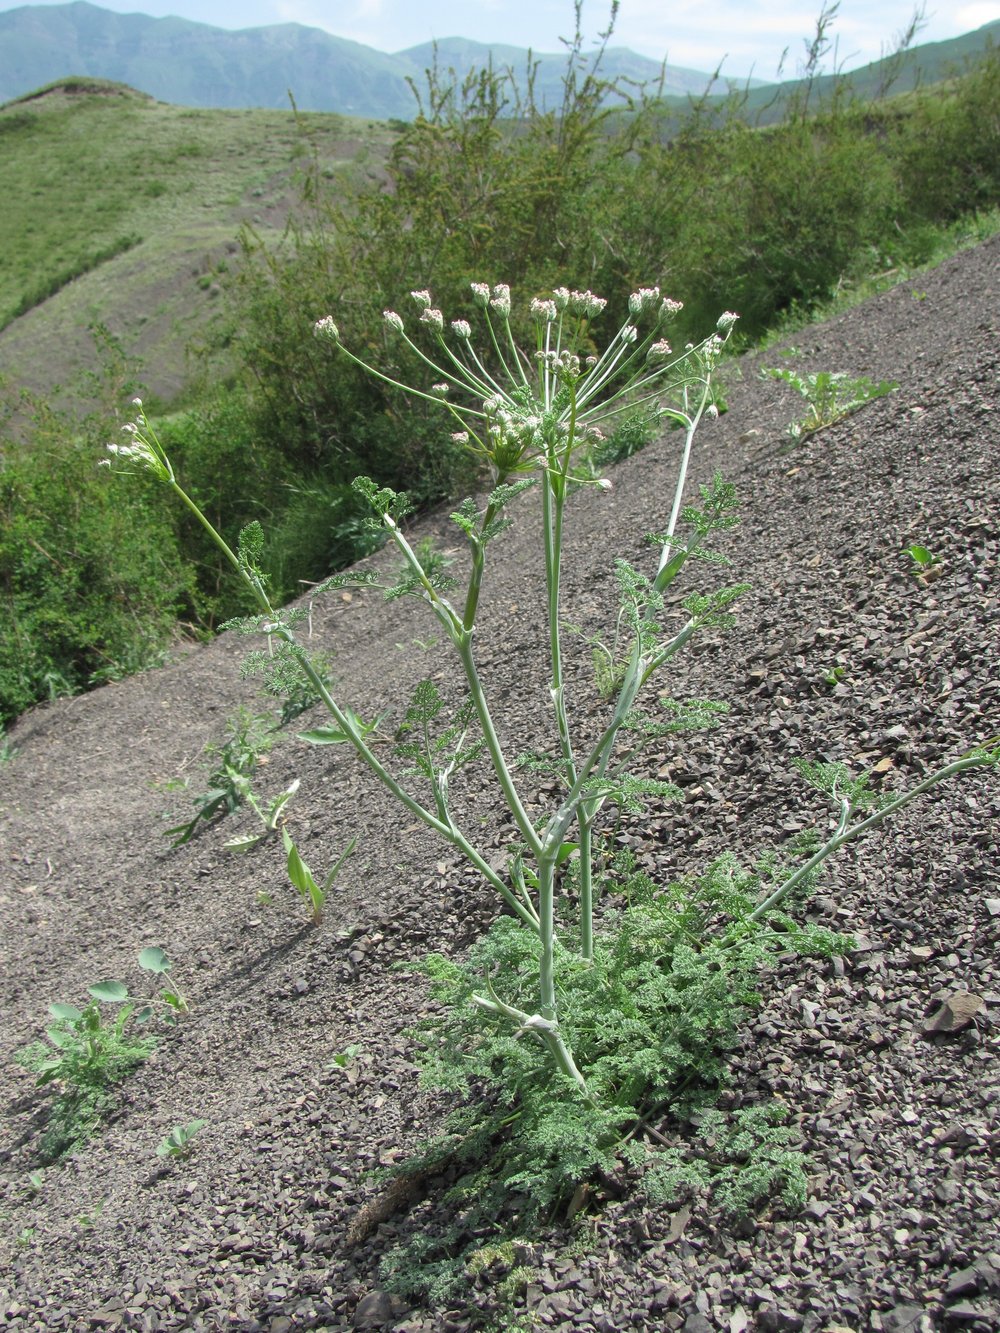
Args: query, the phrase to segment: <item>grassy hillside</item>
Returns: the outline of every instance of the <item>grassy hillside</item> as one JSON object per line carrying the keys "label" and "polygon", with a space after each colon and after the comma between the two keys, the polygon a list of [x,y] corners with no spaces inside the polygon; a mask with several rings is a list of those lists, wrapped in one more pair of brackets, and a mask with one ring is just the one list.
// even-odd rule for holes
{"label": "grassy hillside", "polygon": [[[386,308],[411,310],[407,292],[427,286],[444,310],[462,310],[470,278],[512,281],[521,293],[584,284],[611,299],[610,318],[626,319],[628,292],[655,282],[682,302],[674,343],[701,338],[725,308],[741,312],[740,336],[751,341],[880,275],[911,271],[957,239],[995,226],[1000,193],[1000,122],[984,110],[1000,106],[1000,53],[966,77],[878,105],[836,99],[821,110],[800,98],[779,127],[753,128],[735,107],[726,119],[703,110],[679,127],[654,103],[629,120],[607,117],[603,86],[575,83],[564,119],[536,111],[512,127],[499,73],[470,82],[455,96],[442,84],[429,88],[428,117],[395,128],[328,115],[190,110],[163,105],[120,85],[67,80],[0,110],[8,198],[0,215],[0,363],[19,418],[0,443],[0,722],[42,698],[95,685],[156,661],[178,621],[197,633],[247,609],[201,527],[151,489],[123,492],[97,463],[137,388],[154,412],[181,481],[230,543],[258,516],[266,528],[262,561],[276,604],[359,556],[371,540],[350,481],[361,472],[428,505],[469,485],[470,460],[427,401],[416,409],[396,392],[321,353],[313,321],[334,310],[345,342],[386,352],[396,379],[421,378],[418,351],[383,344]],[[608,444],[610,457],[640,448],[652,425],[639,419]],[[103,370],[91,384],[59,392],[86,368]],[[38,391],[34,402],[17,402],[21,387]]]}
{"label": "grassy hillside", "polygon": [[266,235],[279,236],[297,193],[297,172],[314,155],[327,175],[340,177],[346,190],[378,174],[392,136],[384,125],[325,114],[293,116],[292,112],[196,110],[162,104],[125,86],[87,79],[67,80],[0,108],[0,143],[3,147],[5,200],[0,215],[0,375],[43,393],[94,364],[89,325],[104,322],[128,352],[147,361],[150,387],[161,396],[176,394],[186,377],[185,348],[209,338],[219,310],[220,283],[236,250],[239,227],[249,221]]}

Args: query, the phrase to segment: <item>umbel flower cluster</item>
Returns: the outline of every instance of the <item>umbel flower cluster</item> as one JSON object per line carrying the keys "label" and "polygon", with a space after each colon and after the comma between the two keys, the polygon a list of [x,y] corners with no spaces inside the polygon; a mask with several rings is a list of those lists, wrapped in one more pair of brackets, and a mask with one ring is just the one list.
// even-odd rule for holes
{"label": "umbel flower cluster", "polygon": [[470,321],[456,318],[448,324],[427,290],[412,291],[417,324],[430,333],[439,353],[434,360],[409,335],[402,315],[386,309],[383,321],[431,371],[436,381],[428,392],[404,385],[364,363],[342,344],[332,316],[318,320],[313,329],[318,338],[332,342],[367,372],[416,396],[443,403],[455,419],[453,439],[483,459],[497,485],[525,471],[562,465],[577,446],[600,443],[601,426],[660,401],[671,382],[680,390],[680,415],[688,425],[682,385],[694,378],[703,381],[717,362],[737,316],[727,311],[708,340],[675,354],[664,328],[682,308],[682,303],[662,297],[658,287],[639,288],[628,299],[629,317],[599,355],[594,350],[590,324],[604,311],[606,301],[590,292],[557,288],[548,299],[533,298],[528,309],[535,336],[533,356],[518,346],[511,328],[511,293],[508,284],[471,283],[472,301],[484,325],[483,351],[477,350]]}

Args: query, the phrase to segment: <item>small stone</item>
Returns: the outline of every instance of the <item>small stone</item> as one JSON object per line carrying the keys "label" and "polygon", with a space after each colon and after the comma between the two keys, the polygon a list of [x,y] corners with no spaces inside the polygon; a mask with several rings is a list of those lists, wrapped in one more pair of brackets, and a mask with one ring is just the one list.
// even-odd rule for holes
{"label": "small stone", "polygon": [[995,1308],[987,1309],[971,1302],[959,1302],[946,1308],[944,1315],[946,1323],[975,1323],[981,1321],[991,1321],[996,1312]]}
{"label": "small stone", "polygon": [[929,946],[915,946],[908,949],[907,956],[908,963],[912,966],[917,966],[926,962],[933,958],[935,950]]}
{"label": "small stone", "polygon": [[985,903],[987,910],[991,916],[1000,916],[1000,899],[996,898],[986,898]]}
{"label": "small stone", "polygon": [[928,1035],[958,1031],[967,1026],[986,1009],[985,1001],[979,996],[967,991],[961,990],[954,992],[945,999],[936,1013],[923,1024],[923,1031]]}
{"label": "small stone", "polygon": [[882,1328],[885,1333],[922,1333],[925,1328],[929,1329],[931,1325],[925,1318],[925,1311],[920,1307],[909,1304],[901,1305],[882,1315]]}
{"label": "small stone", "polygon": [[970,1266],[955,1273],[949,1278],[944,1290],[945,1299],[949,1300],[979,1292],[982,1279],[980,1274],[975,1267]]}
{"label": "small stone", "polygon": [[353,1325],[354,1329],[377,1329],[396,1323],[406,1310],[406,1305],[397,1297],[385,1292],[376,1290],[367,1294],[359,1302],[354,1315]]}

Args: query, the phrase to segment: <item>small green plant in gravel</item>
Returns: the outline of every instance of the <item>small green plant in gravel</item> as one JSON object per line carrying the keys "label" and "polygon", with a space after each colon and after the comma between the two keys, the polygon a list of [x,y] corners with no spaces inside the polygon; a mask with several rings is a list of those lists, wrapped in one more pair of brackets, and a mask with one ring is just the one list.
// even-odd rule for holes
{"label": "small green plant in gravel", "polygon": [[[787,861],[767,851],[749,871],[727,854],[696,876],[664,886],[602,849],[602,811],[640,816],[646,803],[677,799],[675,787],[648,775],[644,747],[682,744],[684,732],[719,723],[726,710],[709,699],[675,700],[651,684],[696,635],[725,630],[745,585],[737,581],[677,600],[674,585],[690,560],[729,565],[715,543],[738,523],[734,489],[718,476],[685,502],[695,434],[715,409],[714,375],[737,317],[727,311],[708,338],[675,353],[666,334],[680,307],[653,287],[631,293],[626,321],[602,347],[596,331],[604,300],[563,288],[529,306],[534,345],[523,349],[512,332],[510,288],[476,282],[471,297],[481,337],[464,317],[447,324],[428,291],[413,292],[418,319],[412,338],[397,311],[384,312],[385,330],[426,366],[433,387],[409,390],[450,419],[456,443],[476,456],[488,480],[483,500],[465,499],[451,516],[469,552],[461,580],[439,548],[409,542],[406,497],[363,476],[354,483],[401,559],[396,578],[360,568],[333,577],[314,591],[380,587],[386,600],[413,596],[423,603],[457,672],[420,681],[394,730],[356,711],[323,681],[295,633],[307,612],[272,606],[259,567],[260,529],[246,531],[234,553],[183,491],[140,403],[124,444],[111,444],[112,462],[153,473],[195,513],[258,601],[259,614],[236,625],[290,652],[330,713],[331,724],[304,734],[310,744],[346,744],[405,810],[465,856],[509,909],[460,963],[434,954],[422,964],[445,1008],[424,1034],[427,1078],[460,1098],[442,1139],[426,1146],[404,1170],[425,1176],[454,1163],[453,1225],[390,1258],[388,1280],[436,1299],[452,1290],[468,1237],[519,1232],[567,1203],[582,1180],[610,1177],[621,1161],[640,1174],[657,1164],[652,1118],[698,1110],[725,1074],[726,1053],[756,996],[764,962],[776,951],[826,954],[845,948],[845,941],[797,923],[792,913],[829,857],[945,778],[1000,759],[996,740],[963,755],[900,795],[881,798],[839,764],[805,764],[801,775],[831,798],[836,829],[787,850]],[[594,451],[621,419],[653,406],[677,431],[678,479],[646,569],[617,559],[615,631],[602,656],[602,706],[570,697],[564,655],[563,561],[569,499],[583,488],[604,492],[611,484],[595,470]],[[516,754],[519,716],[496,720],[478,664],[480,602],[492,548],[528,496],[538,497],[544,582],[540,592],[545,627],[536,651],[546,670],[550,744]],[[512,827],[505,865],[465,827],[452,796],[464,768],[481,761]],[[333,318],[323,318],[314,333],[334,353],[382,378],[343,344]],[[793,1162],[773,1159],[773,1183],[792,1189]]]}
{"label": "small green plant in gravel", "polygon": [[316,880],[300,855],[287,829],[283,827],[282,834],[286,855],[286,870],[290,881],[308,906],[313,924],[320,925],[328,895],[343,865],[357,848],[357,838],[351,839],[321,883]]}
{"label": "small green plant in gravel", "polygon": [[767,368],[762,372],[765,377],[790,383],[808,403],[808,411],[805,417],[789,426],[787,434],[794,440],[798,441],[845,418],[867,403],[885,396],[898,388],[898,381],[875,381],[866,376],[855,378],[843,372],[819,372],[803,374],[788,368]]}
{"label": "small green plant in gravel", "polygon": [[213,756],[214,766],[207,777],[208,789],[192,798],[196,809],[193,818],[167,829],[164,835],[170,838],[172,847],[176,848],[188,842],[202,825],[237,809],[246,801],[251,791],[251,779],[262,757],[271,748],[270,719],[241,709],[227,724],[225,740],[220,744],[211,746],[208,752]]}
{"label": "small green plant in gravel", "polygon": [[71,1004],[53,1003],[49,1008],[53,1021],[46,1031],[46,1042],[36,1042],[19,1052],[19,1064],[37,1074],[36,1085],[57,1089],[39,1151],[43,1161],[53,1162],[82,1143],[95,1131],[112,1100],[113,1088],[149,1056],[156,1044],[155,1036],[140,1036],[135,1028],[156,1018],[170,1026],[188,1009],[188,1002],[176,983],[168,977],[173,964],[160,947],[145,947],[136,958],[141,969],[165,981],[155,995],[142,1001],[131,997],[125,984],[116,980],[98,983],[88,988],[90,1002],[81,1009]]}
{"label": "small green plant in gravel", "polygon": [[207,1123],[205,1119],[196,1119],[181,1125],[174,1126],[158,1145],[156,1149],[157,1155],[162,1158],[178,1159],[187,1157],[191,1152],[194,1140]]}
{"label": "small green plant in gravel", "polygon": [[169,975],[174,965],[161,947],[149,946],[140,951],[137,960],[140,967],[144,970],[163,980],[163,984],[153,1002],[149,1002],[136,1012],[136,1021],[145,1021],[154,1016],[156,1004],[162,1005],[161,1016],[167,1021],[173,1021],[178,1015],[187,1013],[189,1006],[186,998],[175,981]]}
{"label": "small green plant in gravel", "polygon": [[[138,1036],[133,1029],[139,1017],[123,983],[111,980],[89,987],[90,1002],[82,1009],[70,1004],[54,1003],[49,1006],[53,1021],[46,1031],[46,1042],[37,1042],[21,1051],[18,1058],[22,1066],[37,1074],[38,1087],[56,1086],[58,1092],[49,1110],[48,1123],[39,1148],[40,1158],[52,1163],[87,1140],[97,1128],[111,1101],[113,1088],[147,1058],[156,1044],[153,1036]],[[118,1006],[109,1012],[107,1006]]]}

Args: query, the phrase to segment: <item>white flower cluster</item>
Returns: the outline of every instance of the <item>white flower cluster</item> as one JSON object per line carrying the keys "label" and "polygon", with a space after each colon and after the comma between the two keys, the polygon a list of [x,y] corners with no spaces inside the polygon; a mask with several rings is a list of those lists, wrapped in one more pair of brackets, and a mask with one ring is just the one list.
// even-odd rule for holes
{"label": "white flower cluster", "polygon": [[739,315],[731,311],[725,311],[719,318],[717,322],[717,330],[724,332],[731,328],[739,320]]}
{"label": "white flower cluster", "polygon": [[442,332],[444,327],[444,318],[442,313],[439,309],[428,307],[423,309],[420,318],[420,322],[428,325],[434,329],[438,333]]}
{"label": "white flower cluster", "polygon": [[530,305],[530,312],[539,323],[552,322],[556,320],[558,312],[554,300],[545,300],[538,298],[533,298]]}
{"label": "white flower cluster", "polygon": [[672,349],[670,344],[666,339],[655,342],[651,345],[647,353],[647,360],[653,362],[666,359],[672,355]]}
{"label": "white flower cluster", "polygon": [[589,319],[593,318],[600,314],[607,304],[607,300],[596,296],[588,290],[584,292],[572,291],[569,296],[569,307],[572,313],[579,314]]}
{"label": "white flower cluster", "polygon": [[314,336],[318,338],[335,342],[339,342],[339,329],[331,316],[326,316],[316,321],[313,327]]}
{"label": "white flower cluster", "polygon": [[641,288],[629,295],[628,307],[631,314],[637,317],[655,306],[660,297],[660,290],[658,286],[650,288]]}
{"label": "white flower cluster", "polygon": [[503,318],[509,317],[511,310],[511,297],[509,285],[504,284],[498,284],[494,286],[490,306]]}

